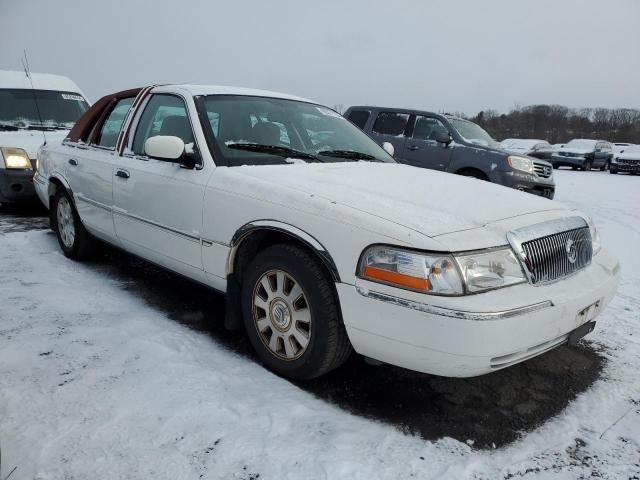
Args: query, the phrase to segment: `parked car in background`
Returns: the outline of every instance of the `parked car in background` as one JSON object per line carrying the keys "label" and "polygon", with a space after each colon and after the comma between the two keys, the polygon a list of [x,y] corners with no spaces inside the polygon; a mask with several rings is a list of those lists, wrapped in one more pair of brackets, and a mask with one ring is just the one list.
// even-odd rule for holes
{"label": "parked car in background", "polygon": [[0,204],[9,204],[38,201],[32,182],[37,150],[44,142],[60,142],[67,134],[76,121],[88,109],[88,104],[82,92],[74,82],[64,76],[32,73],[30,80],[24,71],[0,71]]}
{"label": "parked car in background", "polygon": [[387,142],[392,144],[395,152],[394,157],[400,163],[473,177],[549,198],[553,198],[555,190],[551,164],[545,161],[521,155],[507,153],[500,146],[486,131],[474,123],[461,118],[424,111],[366,106],[354,106],[345,111],[345,116],[353,123],[367,133],[380,144]]}
{"label": "parked car in background", "polygon": [[612,163],[613,163],[619,154],[624,150],[633,145],[634,144],[628,143],[622,143],[618,142],[616,143],[612,143]]}
{"label": "parked car in background", "polygon": [[610,142],[598,140],[580,139],[572,140],[552,155],[551,161],[554,167],[568,166],[575,170],[579,169],[587,171],[593,168],[598,168],[603,171],[609,168],[613,154]]}
{"label": "parked car in background", "polygon": [[[572,344],[593,330],[595,318],[615,294],[620,264],[601,247],[597,230],[589,218],[558,203],[468,178],[397,164],[381,147],[337,112],[311,101],[277,93],[228,87],[169,85],[121,92],[101,99],[85,114],[61,144],[46,144],[40,151],[36,181],[38,195],[51,211],[52,225],[63,253],[73,259],[86,258],[98,238],[227,294],[227,324],[231,329],[242,325],[263,364],[285,377],[307,379],[322,375],[344,362],[352,350],[376,360],[437,375],[467,377],[499,370],[567,343]],[[318,132],[328,132],[315,144]],[[82,284],[72,286],[81,296]]]}
{"label": "parked car in background", "polygon": [[526,139],[505,139],[500,144],[501,148],[507,151],[540,159],[549,160],[553,153],[553,148],[546,140]]}
{"label": "parked car in background", "polygon": [[557,143],[552,145],[552,148],[554,152],[558,151],[559,149],[565,146],[565,144],[561,143]]}
{"label": "parked car in background", "polygon": [[626,172],[632,174],[640,174],[640,145],[631,145],[626,147],[612,159],[610,170],[610,174],[616,174],[619,172]]}

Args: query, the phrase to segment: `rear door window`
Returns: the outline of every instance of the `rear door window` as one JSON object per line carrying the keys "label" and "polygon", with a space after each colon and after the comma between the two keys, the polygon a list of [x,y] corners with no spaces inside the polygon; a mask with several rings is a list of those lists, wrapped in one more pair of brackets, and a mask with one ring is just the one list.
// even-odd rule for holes
{"label": "rear door window", "polygon": [[384,135],[397,136],[402,136],[407,126],[410,115],[408,114],[392,112],[380,112],[373,127],[373,132]]}
{"label": "rear door window", "polygon": [[364,128],[370,116],[370,112],[365,110],[354,110],[349,113],[347,118],[355,125],[361,129],[365,129]]}
{"label": "rear door window", "polygon": [[104,122],[96,139],[95,144],[102,147],[110,149],[115,149],[117,139],[127,114],[134,100],[134,97],[128,97],[118,100],[114,107],[109,114]]}

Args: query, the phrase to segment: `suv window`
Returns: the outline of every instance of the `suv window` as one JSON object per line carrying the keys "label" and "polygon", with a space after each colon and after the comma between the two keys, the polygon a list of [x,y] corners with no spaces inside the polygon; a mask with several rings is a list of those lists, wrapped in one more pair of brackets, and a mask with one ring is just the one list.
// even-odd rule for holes
{"label": "suv window", "polygon": [[380,134],[398,136],[403,135],[409,119],[409,114],[405,114],[393,112],[380,112],[373,127],[373,132]]}
{"label": "suv window", "polygon": [[134,97],[128,97],[118,100],[114,107],[108,115],[101,128],[98,136],[95,142],[96,145],[107,148],[115,149],[118,136],[125,118],[134,100]]}
{"label": "suv window", "polygon": [[370,113],[369,111],[361,110],[354,110],[349,113],[348,118],[352,123],[362,129],[364,128],[368,119],[369,119]]}
{"label": "suv window", "polygon": [[413,140],[436,140],[437,133],[449,133],[444,124],[434,117],[417,116],[412,136]]}
{"label": "suv window", "polygon": [[176,96],[168,94],[155,94],[151,98],[146,106],[138,124],[134,138],[132,149],[136,155],[145,155],[144,148],[145,143],[148,138],[159,135],[174,136],[181,138],[185,144],[194,143],[194,138],[193,131],[188,117],[186,107],[184,101],[180,98]]}

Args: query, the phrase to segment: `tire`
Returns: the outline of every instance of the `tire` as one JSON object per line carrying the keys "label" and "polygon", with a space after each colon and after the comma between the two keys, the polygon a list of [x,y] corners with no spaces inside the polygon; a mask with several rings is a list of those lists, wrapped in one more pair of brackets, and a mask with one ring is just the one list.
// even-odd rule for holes
{"label": "tire", "polygon": [[558,169],[559,167],[559,165],[554,163],[552,165],[554,169]]}
{"label": "tire", "polygon": [[610,168],[609,173],[612,174],[616,174],[618,173],[617,169]]}
{"label": "tire", "polygon": [[51,224],[52,228],[56,234],[59,244],[65,256],[75,260],[84,260],[91,257],[95,249],[96,241],[85,228],[80,219],[71,197],[65,189],[59,187],[53,200],[51,215]]}
{"label": "tire", "polygon": [[301,248],[290,244],[279,244],[263,250],[251,261],[242,274],[241,299],[243,316],[246,332],[253,347],[264,365],[281,376],[296,380],[308,380],[324,374],[340,366],[350,355],[352,348],[347,336],[332,283],[319,261]]}
{"label": "tire", "polygon": [[600,166],[600,171],[605,171],[609,170],[610,166],[609,161],[607,161],[601,168]]}
{"label": "tire", "polygon": [[591,171],[592,169],[592,161],[590,160],[586,160],[583,164],[583,168],[582,166],[583,171]]}
{"label": "tire", "polygon": [[575,170],[574,171],[578,169],[578,167],[574,166],[570,167],[573,169],[571,170]]}

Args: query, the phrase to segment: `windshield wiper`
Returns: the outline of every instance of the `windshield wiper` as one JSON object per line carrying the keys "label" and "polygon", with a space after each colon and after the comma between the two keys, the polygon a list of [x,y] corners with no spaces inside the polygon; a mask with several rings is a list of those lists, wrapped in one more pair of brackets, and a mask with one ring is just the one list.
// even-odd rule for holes
{"label": "windshield wiper", "polygon": [[257,144],[251,143],[230,143],[225,145],[231,149],[245,150],[254,152],[267,153],[283,157],[287,157],[311,160],[321,162],[319,158],[312,154],[281,146]]}
{"label": "windshield wiper", "polygon": [[366,153],[348,150],[325,150],[318,152],[318,155],[322,155],[332,157],[359,160],[376,160],[376,157]]}

